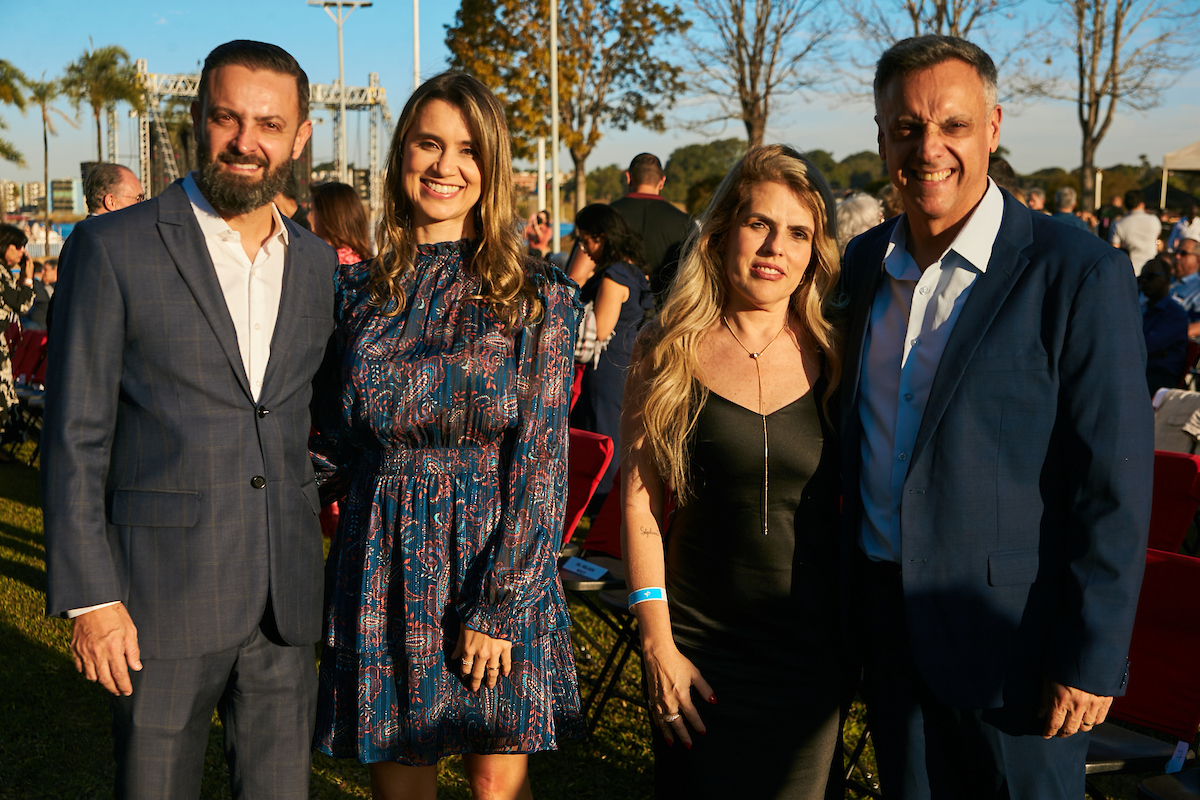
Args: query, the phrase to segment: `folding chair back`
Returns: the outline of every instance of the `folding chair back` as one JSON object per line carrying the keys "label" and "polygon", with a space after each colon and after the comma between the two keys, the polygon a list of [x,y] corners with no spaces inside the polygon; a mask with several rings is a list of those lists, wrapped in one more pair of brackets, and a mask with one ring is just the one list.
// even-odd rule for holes
{"label": "folding chair back", "polygon": [[1147,551],[1147,563],[1129,651],[1129,677],[1126,695],[1115,699],[1110,712],[1112,717],[1163,732],[1190,743],[1195,739],[1200,723],[1200,617],[1194,612],[1196,587],[1200,585],[1200,559],[1151,549]]}
{"label": "folding chair back", "polygon": [[1148,547],[1173,553],[1179,551],[1193,519],[1200,506],[1200,456],[1156,449],[1154,456],[1153,496]]}
{"label": "folding chair back", "polygon": [[10,362],[14,378],[23,377],[27,383],[32,383],[45,358],[47,335],[45,331],[24,331],[20,341],[10,355]]}
{"label": "folding chair back", "polygon": [[601,553],[618,559],[622,559],[622,550],[620,532],[622,517],[620,483],[620,468],[618,468],[613,479],[613,490],[609,492],[596,517],[593,521],[583,544],[583,549],[590,552]]}
{"label": "folding chair back", "polygon": [[569,428],[569,439],[568,493],[563,538],[563,544],[569,542],[577,525],[596,490],[613,456],[614,448],[611,437],[575,428]]}

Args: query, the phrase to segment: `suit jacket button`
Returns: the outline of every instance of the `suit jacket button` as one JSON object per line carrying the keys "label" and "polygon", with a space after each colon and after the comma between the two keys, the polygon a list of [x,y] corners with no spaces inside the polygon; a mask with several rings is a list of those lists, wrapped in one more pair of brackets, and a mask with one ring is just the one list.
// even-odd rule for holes
{"label": "suit jacket button", "polygon": [[266,482],[263,476],[254,476],[250,482],[252,487],[256,489],[262,489],[265,485]]}
{"label": "suit jacket button", "polygon": [[256,410],[258,417],[262,418],[266,416],[270,413],[270,410],[264,406],[258,406]]}

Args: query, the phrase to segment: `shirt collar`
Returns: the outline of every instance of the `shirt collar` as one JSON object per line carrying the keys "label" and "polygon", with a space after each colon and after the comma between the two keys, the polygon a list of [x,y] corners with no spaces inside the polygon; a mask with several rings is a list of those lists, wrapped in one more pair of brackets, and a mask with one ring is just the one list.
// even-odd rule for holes
{"label": "shirt collar", "polygon": [[[199,189],[195,179],[195,172],[190,172],[181,182],[205,238],[217,238],[223,241],[240,241],[240,235],[231,228],[228,223],[213,207]],[[289,243],[289,234],[277,207],[272,203],[271,205],[273,220],[270,238],[278,237],[286,247]]]}
{"label": "shirt collar", "polygon": [[[981,273],[985,273],[1003,218],[1004,205],[1002,192],[989,176],[987,189],[982,199],[970,215],[966,223],[938,261],[944,260],[951,251],[955,252]],[[907,228],[905,217],[898,222],[893,229],[885,254],[884,267],[892,277],[902,280],[917,280],[920,276],[920,270],[906,250]],[[917,270],[914,278],[911,272]]]}

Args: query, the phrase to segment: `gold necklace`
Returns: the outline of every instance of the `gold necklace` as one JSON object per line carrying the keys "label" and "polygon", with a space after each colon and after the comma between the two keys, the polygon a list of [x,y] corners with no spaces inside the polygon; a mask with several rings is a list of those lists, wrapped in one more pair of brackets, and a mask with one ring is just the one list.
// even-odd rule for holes
{"label": "gold necklace", "polygon": [[755,363],[758,382],[759,412],[762,420],[763,429],[764,465],[762,496],[762,513],[761,518],[763,535],[768,535],[768,458],[769,454],[767,436],[767,417],[765,411],[761,375],[760,357],[779,337],[787,327],[787,319],[772,340],[758,352],[753,352],[742,343],[726,317],[722,314],[721,319],[735,340]]}

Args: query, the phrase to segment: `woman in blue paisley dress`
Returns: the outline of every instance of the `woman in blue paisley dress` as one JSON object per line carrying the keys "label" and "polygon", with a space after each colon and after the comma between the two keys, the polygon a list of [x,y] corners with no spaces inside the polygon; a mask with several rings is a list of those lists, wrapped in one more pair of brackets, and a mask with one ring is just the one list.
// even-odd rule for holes
{"label": "woman in blue paisley dress", "polygon": [[370,262],[340,267],[337,279],[337,329],[327,365],[332,389],[321,394],[313,453],[324,501],[345,500],[327,564],[327,628],[321,662],[316,749],[369,764],[376,798],[433,798],[439,757],[461,753],[475,797],[530,798],[526,753],[552,749],[581,728],[578,688],[568,633],[569,617],[556,569],[566,494],[567,419],[577,305],[575,287],[546,262],[527,260],[515,229],[510,144],[502,107],[479,80],[451,71],[425,82],[410,98],[400,119],[389,155],[379,256]]}

